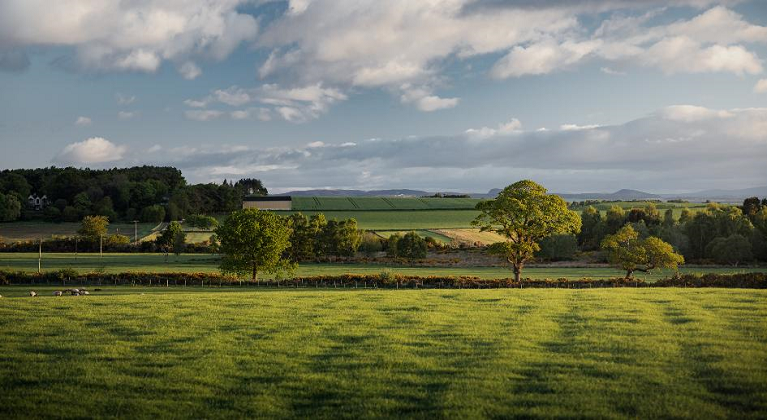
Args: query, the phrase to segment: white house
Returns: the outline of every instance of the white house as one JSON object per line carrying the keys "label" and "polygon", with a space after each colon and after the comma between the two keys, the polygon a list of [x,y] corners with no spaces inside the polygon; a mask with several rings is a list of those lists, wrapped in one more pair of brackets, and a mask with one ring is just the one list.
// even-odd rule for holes
{"label": "white house", "polygon": [[36,210],[42,210],[48,203],[48,199],[46,194],[41,197],[36,194],[33,194],[28,197],[28,206]]}

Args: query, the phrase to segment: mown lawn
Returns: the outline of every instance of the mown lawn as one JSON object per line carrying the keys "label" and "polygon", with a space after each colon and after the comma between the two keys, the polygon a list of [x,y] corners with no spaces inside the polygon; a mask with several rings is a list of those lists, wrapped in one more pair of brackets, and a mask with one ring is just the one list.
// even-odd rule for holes
{"label": "mown lawn", "polygon": [[[239,291],[235,289],[174,290],[121,287],[85,297],[2,298],[0,306],[0,418],[147,417],[214,418],[350,418],[393,417],[425,418],[530,417],[654,418],[766,418],[767,407],[767,291],[710,289],[492,290]],[[0,294],[20,295],[26,288],[4,287]]]}
{"label": "mown lawn", "polygon": [[[170,254],[166,263],[164,254],[131,254],[107,253],[102,257],[93,253],[77,255],[70,253],[44,254],[42,262],[42,271],[53,271],[63,269],[72,269],[82,272],[104,271],[109,273],[122,272],[218,272],[219,257],[205,254],[184,254],[177,256]],[[379,274],[384,271],[408,275],[431,276],[476,276],[489,279],[513,277],[513,273],[507,268],[501,267],[420,267],[392,266],[373,264],[355,264],[301,263],[295,274],[301,276],[336,275],[349,273],[354,274]],[[599,267],[575,268],[542,266],[525,268],[522,276],[537,279],[549,278],[554,279],[563,277],[572,279],[589,278],[612,278],[625,276],[625,272],[616,269]],[[20,271],[37,271],[39,256],[35,253],[0,253],[0,270]],[[767,268],[717,267],[700,267],[690,266],[680,268],[681,273],[720,273],[765,272]],[[635,277],[649,282],[675,274],[670,270],[656,270],[650,273],[637,273]],[[272,278],[265,273],[261,278]]]}

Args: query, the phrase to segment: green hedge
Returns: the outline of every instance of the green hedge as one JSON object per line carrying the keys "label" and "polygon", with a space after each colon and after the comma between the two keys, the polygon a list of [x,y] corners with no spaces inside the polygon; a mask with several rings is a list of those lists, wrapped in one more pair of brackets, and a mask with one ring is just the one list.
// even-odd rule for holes
{"label": "green hedge", "polygon": [[721,287],[767,289],[767,273],[749,273],[722,275],[718,274],[694,275],[684,275],[661,280],[654,283],[647,283],[640,280],[627,280],[622,278],[606,279],[525,279],[517,283],[512,278],[500,279],[485,279],[469,276],[454,277],[448,276],[432,276],[426,277],[402,275],[386,272],[379,274],[350,274],[331,276],[319,276],[299,277],[283,280],[262,280],[258,282],[212,273],[150,273],[134,272],[112,273],[78,273],[71,269],[40,273],[0,271],[0,284],[46,284],[129,285],[156,286],[249,285],[304,288],[308,287],[377,288],[573,288],[577,289],[615,287]]}

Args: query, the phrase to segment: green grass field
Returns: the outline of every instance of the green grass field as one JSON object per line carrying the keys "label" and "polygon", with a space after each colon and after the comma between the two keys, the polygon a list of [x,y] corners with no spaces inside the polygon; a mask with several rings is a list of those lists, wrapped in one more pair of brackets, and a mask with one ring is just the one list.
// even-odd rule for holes
{"label": "green grass field", "polygon": [[[40,238],[47,239],[53,236],[74,236],[80,228],[82,224],[72,222],[52,223],[37,221],[21,221],[23,222],[0,223],[0,239],[10,242],[26,240],[39,240]],[[113,234],[117,233],[128,236],[132,239],[134,235],[134,227],[133,223],[113,223],[109,225],[108,233]],[[149,234],[157,224],[155,223],[138,223],[138,237],[141,238]]]}
{"label": "green grass field", "polygon": [[[767,291],[710,289],[492,290],[283,291],[120,287],[81,297],[2,298],[0,306],[0,418],[425,418],[766,418],[767,412]],[[22,295],[28,288],[0,287],[0,295]]]}
{"label": "green grass field", "polygon": [[[202,254],[183,254],[179,256],[170,255],[166,264],[164,254],[104,254],[103,259],[97,254],[80,254],[63,253],[59,254],[43,254],[42,270],[74,269],[81,272],[91,272],[101,270],[112,273],[117,272],[218,272],[218,257]],[[366,264],[328,264],[302,263],[295,274],[302,276],[353,274],[378,274],[385,271],[410,275],[429,276],[476,276],[489,279],[514,277],[511,271],[503,267],[415,267]],[[537,279],[549,278],[554,279],[563,277],[572,279],[589,278],[609,278],[622,277],[625,273],[617,269],[598,267],[577,268],[555,267],[527,267],[522,276]],[[38,262],[36,253],[0,253],[0,270],[9,270],[36,271]],[[713,273],[766,272],[767,268],[693,267],[680,267],[682,273]],[[636,273],[635,277],[648,281],[652,281],[673,275],[671,270],[657,270],[649,274]],[[262,278],[270,278],[267,274]]]}

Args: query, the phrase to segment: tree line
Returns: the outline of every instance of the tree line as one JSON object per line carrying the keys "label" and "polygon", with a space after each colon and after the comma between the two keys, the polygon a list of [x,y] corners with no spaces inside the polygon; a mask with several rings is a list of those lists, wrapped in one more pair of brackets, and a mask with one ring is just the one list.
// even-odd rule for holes
{"label": "tree line", "polygon": [[[267,195],[268,191],[259,179],[241,179],[235,182],[225,180],[220,184],[213,183],[189,185],[178,169],[171,167],[142,166],[138,167],[100,170],[50,167],[46,168],[3,170],[0,174],[0,221],[40,219],[55,222],[76,222],[87,216],[106,216],[112,221],[124,220],[129,221],[157,222],[181,219],[189,215],[231,212],[241,207],[243,196],[250,194]],[[40,212],[27,207],[27,199],[31,194],[47,197],[48,202]]]}

